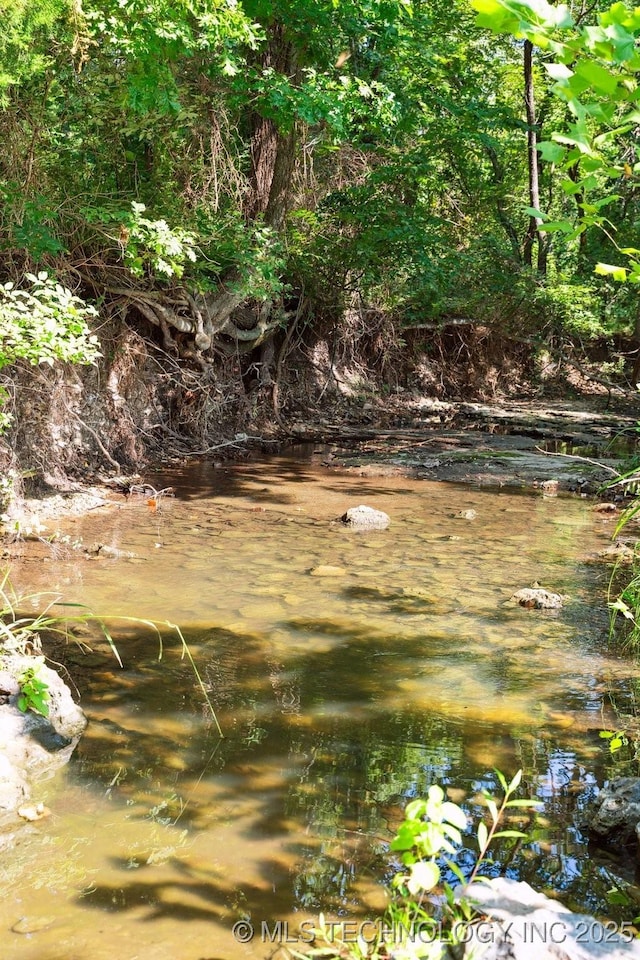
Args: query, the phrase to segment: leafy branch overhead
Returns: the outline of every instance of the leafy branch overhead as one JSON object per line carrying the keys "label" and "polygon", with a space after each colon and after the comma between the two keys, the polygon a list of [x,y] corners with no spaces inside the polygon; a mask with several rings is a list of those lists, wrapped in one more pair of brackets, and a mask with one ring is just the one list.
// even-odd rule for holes
{"label": "leafy branch overhead", "polygon": [[538,148],[544,161],[557,167],[566,174],[560,186],[567,195],[578,197],[580,213],[576,223],[566,218],[554,219],[540,210],[529,211],[542,219],[541,231],[566,233],[569,240],[577,238],[594,224],[606,233],[620,253],[629,257],[626,266],[597,263],[596,273],[616,279],[640,283],[640,249],[618,245],[615,241],[616,226],[605,211],[621,197],[615,190],[602,195],[603,185],[634,180],[640,173],[635,147],[640,120],[638,78],[640,63],[637,40],[640,35],[640,8],[632,9],[620,1],[598,12],[595,24],[575,21],[569,8],[563,4],[555,6],[543,0],[516,2],[512,0],[471,0],[479,26],[528,40],[544,52],[543,67],[551,83],[551,92],[566,105],[570,119],[563,129],[552,131],[549,139],[539,141]]}
{"label": "leafy branch overhead", "polygon": [[[633,332],[629,296],[608,281],[640,278],[636,237],[638,160],[636,153],[639,13],[622,3],[592,5],[577,18],[565,5],[509,0],[439,0],[424,5],[406,0],[243,0],[234,4],[212,0],[87,0],[82,6],[70,0],[9,0],[0,45],[0,283],[8,284],[2,307],[14,317],[23,290],[36,297],[24,275],[44,274],[124,330],[131,329],[204,380],[222,357],[277,378],[276,353],[361,311],[365,339],[373,316],[388,317],[400,347],[403,329],[463,319],[534,337],[559,328],[569,338]],[[7,336],[7,358],[28,357]],[[605,282],[592,279],[596,264]]]}

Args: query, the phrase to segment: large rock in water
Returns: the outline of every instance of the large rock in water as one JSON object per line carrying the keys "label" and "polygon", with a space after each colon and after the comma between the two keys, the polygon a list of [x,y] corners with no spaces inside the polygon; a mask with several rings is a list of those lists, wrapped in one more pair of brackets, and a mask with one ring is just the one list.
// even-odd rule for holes
{"label": "large rock in water", "polygon": [[386,529],[390,523],[390,518],[386,513],[364,505],[349,508],[344,515],[340,518],[344,524],[354,529],[363,530]]}
{"label": "large rock in water", "polygon": [[523,588],[512,595],[509,602],[514,602],[524,607],[539,609],[558,609],[562,607],[565,599],[563,596],[540,588]]}
{"label": "large rock in water", "polygon": [[626,843],[640,836],[640,777],[621,777],[611,781],[609,785],[601,790],[594,805],[592,814],[588,823],[589,830],[601,837],[610,838],[622,843]]}
{"label": "large rock in water", "polygon": [[[84,713],[74,701],[68,688],[56,672],[32,657],[13,656],[4,660],[0,672],[0,689],[4,702],[0,706],[0,818],[15,811],[30,795],[32,785],[39,780],[47,778],[57,769],[67,763],[87,723]],[[18,679],[25,670],[32,668],[37,663],[37,679],[47,685],[49,717],[31,711],[22,712],[17,705],[20,692]]]}
{"label": "large rock in water", "polygon": [[633,940],[630,924],[627,929],[622,925],[604,925],[592,917],[573,913],[561,904],[533,890],[527,883],[503,878],[495,878],[486,883],[476,883],[459,891],[489,918],[461,931],[462,945],[449,948],[448,957],[460,960],[543,960],[640,960],[640,942]]}

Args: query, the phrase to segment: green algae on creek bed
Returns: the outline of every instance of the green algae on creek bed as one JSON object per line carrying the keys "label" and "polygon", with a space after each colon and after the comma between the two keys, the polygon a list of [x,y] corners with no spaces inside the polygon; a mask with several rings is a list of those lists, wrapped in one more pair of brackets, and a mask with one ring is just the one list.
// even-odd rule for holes
{"label": "green algae on creek bed", "polygon": [[[609,698],[634,694],[639,668],[607,650],[602,594],[607,575],[581,560],[606,544],[609,525],[598,520],[586,502],[473,491],[403,478],[353,478],[278,457],[263,464],[232,465],[224,472],[176,473],[154,480],[154,486],[176,485],[177,495],[153,514],[143,500],[128,500],[110,516],[78,520],[67,527],[73,536],[135,552],[144,562],[92,559],[71,550],[47,564],[14,565],[11,576],[18,590],[53,590],[96,611],[172,620],[183,628],[226,734],[219,742],[190,670],[168,633],[162,662],[154,636],[114,626],[125,669],[120,672],[109,659],[71,668],[91,723],[69,767],[39,792],[54,816],[25,833],[18,848],[3,855],[0,913],[4,960],[63,957],[188,960],[211,956],[234,960],[239,954],[230,929],[239,916],[296,921],[324,911],[370,917],[383,906],[378,882],[387,870],[382,841],[390,837],[405,802],[435,782],[463,792],[468,812],[478,817],[477,790],[496,787],[494,766],[510,774],[524,767],[527,793],[542,797],[547,819],[535,828],[535,843],[515,856],[509,870],[540,887],[550,884],[586,910],[602,910],[613,867],[594,860],[573,822],[577,799],[614,769],[598,730],[614,723]],[[548,614],[504,605],[512,592],[535,581],[572,598],[562,611]],[[393,518],[390,529],[363,534],[346,530],[334,519],[359,502],[382,509]],[[345,568],[344,577],[314,578],[308,572],[322,563]],[[30,937],[8,932],[22,916],[35,926]],[[265,946],[258,941],[241,949],[247,957],[266,957]],[[453,521],[450,516],[468,508],[477,512],[474,522]]]}

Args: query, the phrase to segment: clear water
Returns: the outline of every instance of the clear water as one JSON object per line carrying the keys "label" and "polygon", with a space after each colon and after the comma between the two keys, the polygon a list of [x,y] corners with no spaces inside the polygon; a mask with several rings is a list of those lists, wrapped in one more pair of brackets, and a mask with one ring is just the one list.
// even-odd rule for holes
{"label": "clear water", "polygon": [[[109,621],[125,668],[121,669],[96,631],[85,636],[90,653],[73,645],[56,651],[75,677],[90,724],[69,766],[34,792],[52,811],[52,817],[17,831],[18,843],[2,854],[0,920],[3,960],[195,960],[269,957],[286,934],[316,915],[372,918],[386,903],[381,883],[392,871],[386,847],[408,801],[436,781],[477,817],[479,790],[496,787],[495,766],[510,775],[523,768],[523,794],[542,798],[545,812],[528,827],[532,840],[514,852],[498,851],[507,872],[557,894],[570,906],[606,914],[605,894],[616,877],[634,880],[626,860],[607,860],[589,847],[579,825],[581,807],[614,769],[599,731],[617,723],[610,704],[634,698],[640,668],[608,648],[602,596],[608,573],[585,559],[608,542],[612,525],[582,500],[488,492],[395,477],[332,472],[313,459],[278,458],[217,468],[207,465],[150,478],[156,488],[175,485],[176,497],[161,497],[157,511],[141,496],[65,525],[72,540],[104,543],[138,555],[131,559],[101,559],[64,546],[48,552],[28,545],[10,573],[17,591],[53,591],[100,614],[175,622],[182,628],[225,735],[221,741],[192,670],[171,630],[163,628],[162,660],[155,634],[126,621]],[[505,603],[514,591],[535,581],[570,598],[561,613],[525,610]],[[393,520],[386,532],[355,533],[332,521],[359,502],[387,511]],[[233,924],[250,918],[258,934],[248,945],[234,941]],[[343,573],[326,578],[309,574],[318,564],[342,567]],[[467,508],[478,512],[474,521],[452,517]]]}

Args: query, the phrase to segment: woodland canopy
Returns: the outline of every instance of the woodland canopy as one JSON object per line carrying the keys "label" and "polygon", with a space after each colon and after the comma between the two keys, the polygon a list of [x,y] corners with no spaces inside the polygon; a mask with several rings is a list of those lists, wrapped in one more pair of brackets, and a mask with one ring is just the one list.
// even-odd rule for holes
{"label": "woodland canopy", "polygon": [[638,97],[640,9],[597,1],[554,6],[540,0],[211,0],[3,0],[0,65],[0,281],[7,286],[0,302],[6,358],[13,361],[11,315],[17,293],[37,277],[98,310],[103,321],[130,329],[203,377],[217,363],[233,357],[245,374],[252,364],[276,378],[277,356],[306,332],[356,316],[364,331],[382,315],[397,345],[411,329],[435,329],[453,320],[478,323],[528,342],[587,345],[596,338],[608,342],[608,375],[618,371],[640,338],[636,298],[640,113]]}

